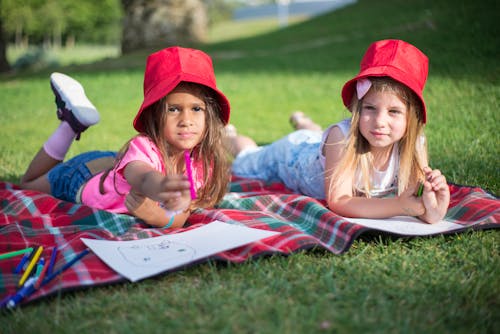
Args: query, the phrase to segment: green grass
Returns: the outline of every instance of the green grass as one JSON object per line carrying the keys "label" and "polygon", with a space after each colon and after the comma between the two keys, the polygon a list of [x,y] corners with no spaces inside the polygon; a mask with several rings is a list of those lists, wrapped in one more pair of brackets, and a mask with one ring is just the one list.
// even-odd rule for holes
{"label": "green grass", "polygon": [[[237,21],[224,21],[215,25],[209,30],[208,37],[210,43],[218,43],[230,40],[246,38],[280,29],[280,24],[277,18],[266,18],[262,19],[252,19]],[[305,20],[307,18],[300,16],[293,16],[289,18],[289,24],[300,22]]]}
{"label": "green grass", "polygon": [[[339,256],[318,249],[286,257],[278,256],[250,261],[239,265],[206,263],[188,269],[135,283],[126,283],[61,294],[0,315],[1,333],[42,332],[139,332],[308,333],[313,332],[352,333],[492,333],[500,329],[500,281],[498,277],[500,242],[498,231],[482,231],[444,237],[404,239],[366,238],[356,241],[346,254]],[[403,1],[392,0],[376,1],[365,0],[336,12],[292,25],[286,29],[262,29],[257,36],[245,31],[242,39],[219,38],[212,43],[198,46],[213,56],[218,84],[232,102],[232,122],[244,133],[252,135],[262,144],[276,139],[289,132],[288,116],[292,110],[302,109],[324,126],[348,116],[340,100],[340,89],[357,71],[362,54],[371,41],[384,38],[400,38],[416,45],[430,57],[430,75],[424,94],[429,109],[427,130],[432,166],[441,169],[450,182],[479,186],[499,195],[500,142],[498,133],[500,88],[499,81],[499,27],[496,21],[497,5],[495,1],[413,0]],[[53,70],[66,72],[81,81],[102,115],[101,123],[86,132],[80,141],[72,146],[69,156],[91,149],[118,149],[133,133],[131,122],[141,101],[145,58],[150,49],[132,55],[85,64],[0,76],[0,122],[4,136],[0,144],[0,180],[17,181],[32,157],[57,124],[47,75]],[[223,30],[234,31],[244,28],[228,25]]]}
{"label": "green grass", "polygon": [[[73,47],[53,48],[45,50],[46,55],[49,59],[53,59],[59,66],[66,66],[74,64],[83,64],[96,61],[105,58],[110,58],[117,57],[120,53],[120,47],[111,45],[80,45]],[[10,64],[15,64],[16,60],[28,53],[32,52],[36,52],[37,48],[33,47],[17,47],[13,45],[9,45],[7,54],[7,58]]]}

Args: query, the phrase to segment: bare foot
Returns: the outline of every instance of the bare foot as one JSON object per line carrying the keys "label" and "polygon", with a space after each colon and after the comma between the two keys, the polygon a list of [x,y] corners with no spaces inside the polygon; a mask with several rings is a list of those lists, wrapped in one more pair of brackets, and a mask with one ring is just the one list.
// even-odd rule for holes
{"label": "bare foot", "polygon": [[321,126],[317,124],[301,111],[297,111],[293,112],[289,119],[291,123],[295,130],[305,129],[315,131],[322,131],[322,130]]}
{"label": "bare foot", "polygon": [[230,137],[232,138],[237,136],[237,131],[236,127],[232,124],[228,124],[223,128],[225,129],[225,133],[226,137]]}
{"label": "bare foot", "polygon": [[224,142],[227,148],[234,158],[240,152],[244,149],[258,147],[254,140],[249,137],[243,136],[244,135],[239,135],[235,126],[231,124],[225,126],[225,134]]}

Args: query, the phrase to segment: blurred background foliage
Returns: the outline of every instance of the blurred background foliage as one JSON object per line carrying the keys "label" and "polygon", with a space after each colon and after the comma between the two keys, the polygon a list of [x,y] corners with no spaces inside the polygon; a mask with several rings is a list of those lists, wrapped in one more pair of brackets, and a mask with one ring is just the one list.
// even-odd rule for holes
{"label": "blurred background foliage", "polygon": [[[53,50],[70,49],[76,45],[81,46],[94,45],[109,51],[109,56],[119,56],[126,8],[134,0],[87,0],[83,1],[65,0],[0,0],[0,33],[1,37],[0,59],[4,58],[4,70],[29,68],[38,68],[56,65],[60,65],[60,60],[53,55]],[[200,0],[207,17],[209,26],[219,22],[231,19],[234,8],[243,5],[244,1],[232,0]],[[186,2],[165,0],[159,1],[147,0],[140,2],[144,8],[175,3],[181,6]],[[97,50],[88,47],[84,50],[90,58]]]}
{"label": "blurred background foliage", "polygon": [[75,42],[114,44],[119,42],[120,37],[122,12],[119,0],[87,0],[83,1],[65,0],[1,0],[0,5],[0,15],[2,19],[6,36],[8,41],[18,47],[32,45],[42,45],[46,47],[72,46]]}

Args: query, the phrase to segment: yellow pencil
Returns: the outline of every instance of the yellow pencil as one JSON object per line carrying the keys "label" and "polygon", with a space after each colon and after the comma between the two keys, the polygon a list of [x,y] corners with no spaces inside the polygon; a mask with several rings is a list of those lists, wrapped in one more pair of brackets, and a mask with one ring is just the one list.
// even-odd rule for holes
{"label": "yellow pencil", "polygon": [[18,284],[18,286],[23,286],[24,283],[29,276],[32,270],[36,264],[43,250],[43,246],[39,246],[36,251],[35,253],[22,276]]}

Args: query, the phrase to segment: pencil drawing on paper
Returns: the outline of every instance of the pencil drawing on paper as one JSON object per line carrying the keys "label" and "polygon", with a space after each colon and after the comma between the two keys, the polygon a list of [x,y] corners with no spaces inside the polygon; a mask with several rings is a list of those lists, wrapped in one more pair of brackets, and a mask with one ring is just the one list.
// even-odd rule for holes
{"label": "pencil drawing on paper", "polygon": [[156,266],[167,263],[173,260],[178,261],[181,259],[190,261],[189,260],[193,259],[196,253],[195,249],[185,244],[166,240],[161,240],[163,241],[153,244],[127,246],[119,246],[117,249],[121,256],[129,263],[136,266],[147,267]]}

